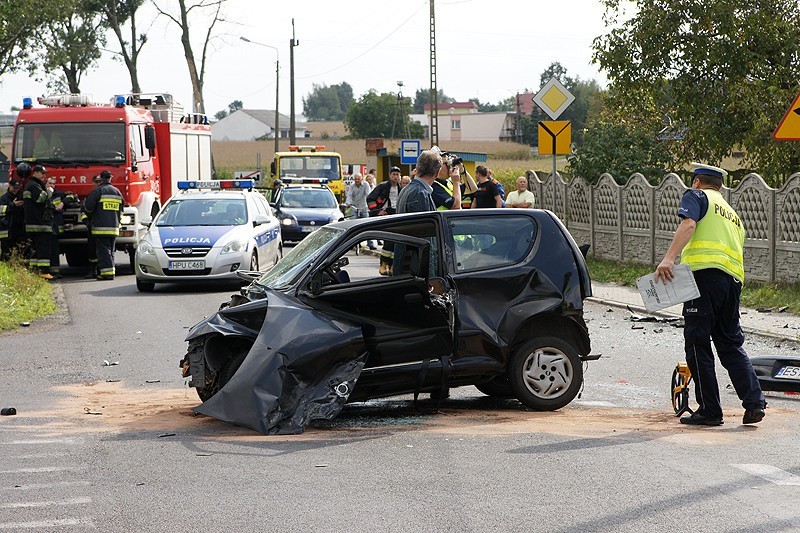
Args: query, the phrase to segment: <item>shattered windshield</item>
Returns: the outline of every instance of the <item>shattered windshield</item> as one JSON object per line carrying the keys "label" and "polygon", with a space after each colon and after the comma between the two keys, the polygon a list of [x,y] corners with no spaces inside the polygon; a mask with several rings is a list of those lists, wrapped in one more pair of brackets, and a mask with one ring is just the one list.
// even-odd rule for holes
{"label": "shattered windshield", "polygon": [[30,123],[17,126],[14,148],[14,161],[33,160],[42,163],[55,165],[64,164],[96,164],[100,163],[115,164],[125,164],[126,142],[125,125],[121,123]]}
{"label": "shattered windshield", "polygon": [[289,252],[270,270],[254,283],[275,289],[282,289],[292,286],[309,265],[321,254],[329,248],[332,244],[345,230],[329,227],[323,227],[307,236]]}

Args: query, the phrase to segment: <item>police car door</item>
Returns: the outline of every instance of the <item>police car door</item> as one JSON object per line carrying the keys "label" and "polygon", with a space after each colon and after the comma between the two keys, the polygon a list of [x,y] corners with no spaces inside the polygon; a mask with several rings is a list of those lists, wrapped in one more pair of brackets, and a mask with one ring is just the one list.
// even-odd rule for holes
{"label": "police car door", "polygon": [[[345,241],[317,264],[301,286],[298,296],[310,306],[326,314],[362,324],[363,337],[369,354],[363,376],[367,378],[370,370],[378,371],[392,367],[391,372],[407,372],[409,376],[415,376],[424,360],[438,360],[452,355],[454,318],[452,298],[447,294],[437,294],[432,285],[442,286],[443,281],[438,275],[440,261],[430,259],[432,241],[411,236],[385,232],[366,231]],[[379,259],[371,254],[356,255],[349,251],[358,243],[373,239],[393,244],[395,256],[392,275],[379,275]],[[431,365],[432,377],[437,376],[436,365]],[[434,253],[438,254],[438,245]]]}
{"label": "police car door", "polygon": [[[253,233],[258,249],[259,263],[262,270],[267,266],[271,266],[276,260],[278,252],[277,248],[280,234],[278,222],[276,218],[272,216],[268,206],[263,198],[259,197],[249,197],[248,209],[253,209],[256,216],[250,216],[255,222],[261,222],[252,229]],[[259,220],[255,220],[257,215]],[[267,222],[262,222],[265,218]]]}

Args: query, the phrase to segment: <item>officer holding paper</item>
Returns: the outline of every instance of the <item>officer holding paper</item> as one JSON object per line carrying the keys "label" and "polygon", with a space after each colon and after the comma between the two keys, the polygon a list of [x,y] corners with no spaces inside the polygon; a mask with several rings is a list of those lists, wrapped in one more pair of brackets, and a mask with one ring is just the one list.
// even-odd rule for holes
{"label": "officer holding paper", "polygon": [[739,303],[744,274],[743,260],[744,230],[741,220],[720,193],[723,177],[728,173],[720,168],[693,162],[694,175],[691,189],[684,194],[678,214],[682,219],[668,250],[655,272],[656,280],[672,281],[674,277],[673,267],[679,253],[682,261],[690,266],[700,293],[699,297],[684,303],[683,314],[685,318],[684,332],[686,360],[696,383],[695,390],[699,409],[690,416],[682,417],[680,423],[693,425],[716,426],[723,424],[723,415],[715,369],[715,360],[711,348],[712,338],[721,363],[726,369],[745,410],[742,424],[754,424],[764,419],[766,402],[750,360],[743,347],[744,337],[739,321]]}

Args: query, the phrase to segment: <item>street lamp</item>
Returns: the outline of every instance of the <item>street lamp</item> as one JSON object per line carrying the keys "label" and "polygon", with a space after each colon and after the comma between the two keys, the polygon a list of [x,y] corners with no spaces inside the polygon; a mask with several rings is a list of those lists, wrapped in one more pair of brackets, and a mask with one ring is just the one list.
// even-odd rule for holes
{"label": "street lamp", "polygon": [[258,42],[253,41],[245,37],[241,36],[240,39],[245,42],[273,49],[276,53],[276,87],[275,110],[274,139],[274,150],[276,154],[279,150],[279,137],[280,133],[279,116],[278,105],[279,107],[279,51],[277,47]]}

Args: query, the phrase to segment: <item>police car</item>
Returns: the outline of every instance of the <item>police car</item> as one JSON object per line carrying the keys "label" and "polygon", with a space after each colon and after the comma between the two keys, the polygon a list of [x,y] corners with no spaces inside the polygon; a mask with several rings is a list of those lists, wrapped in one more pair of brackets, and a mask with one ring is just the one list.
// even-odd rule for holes
{"label": "police car", "polygon": [[221,180],[217,181],[182,181],[177,184],[180,191],[164,205],[137,246],[135,260],[136,285],[139,291],[151,292],[157,283],[169,283],[185,281],[236,280],[236,270],[265,271],[278,262],[282,255],[280,224],[263,195],[253,190],[254,180]]}
{"label": "police car", "polygon": [[344,220],[344,216],[334,194],[327,186],[328,180],[324,178],[299,178],[283,177],[282,186],[278,189],[272,204],[276,214],[281,222],[281,232],[283,241],[300,241],[310,234],[326,224]]}

